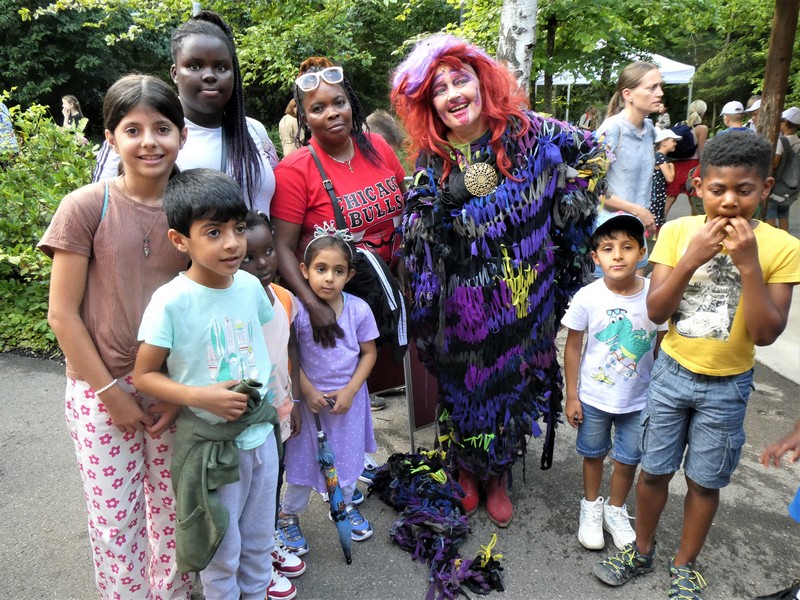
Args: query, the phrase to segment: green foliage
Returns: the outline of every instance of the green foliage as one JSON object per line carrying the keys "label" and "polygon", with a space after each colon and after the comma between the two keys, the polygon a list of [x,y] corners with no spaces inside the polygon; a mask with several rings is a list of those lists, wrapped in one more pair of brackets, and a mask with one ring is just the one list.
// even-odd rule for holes
{"label": "green foliage", "polygon": [[457,11],[458,21],[450,23],[446,28],[447,32],[466,39],[484,49],[491,54],[495,53],[498,46],[500,18],[502,3],[495,0],[447,0],[447,4]]}
{"label": "green foliage", "polygon": [[[128,30],[131,18],[123,12],[106,15],[99,9],[65,10],[57,14],[43,13],[36,18],[30,18],[41,2],[37,0],[0,0],[0,37],[3,41],[3,51],[0,55],[0,89],[17,88],[12,100],[23,105],[39,103],[50,107],[50,112],[59,123],[61,118],[61,96],[68,94],[76,95],[89,122],[88,136],[98,138],[102,132],[102,100],[107,88],[122,75],[132,70],[166,76],[168,71],[168,37],[161,32],[143,30],[134,42],[109,46],[106,42],[107,35]],[[86,26],[87,22],[93,22],[104,16],[102,28]]]}
{"label": "green foliage", "polygon": [[[301,62],[310,56],[323,55],[343,65],[367,111],[388,107],[388,82],[392,69],[400,60],[395,51],[416,32],[436,32],[458,19],[458,10],[447,0],[413,0],[413,9],[398,0],[299,0],[288,2],[261,0],[245,3],[228,0],[218,0],[203,6],[221,14],[233,30],[245,82],[248,114],[261,120],[268,126],[278,122],[290,97],[291,86]],[[156,44],[157,52],[138,49],[134,59],[132,46],[153,44],[159,38],[166,47],[172,29],[190,17],[191,3],[180,0],[60,0],[50,3],[34,0],[22,0],[32,5],[27,9],[20,9],[24,25],[41,21],[66,19],[77,22],[83,29],[82,35],[101,35],[112,47],[115,56],[126,48],[129,69],[164,74],[171,61]],[[87,86],[102,96],[109,84]],[[151,69],[140,66],[143,58],[157,61]],[[97,56],[108,55],[110,49],[96,51]],[[400,24],[396,18],[403,13],[406,19]]]}
{"label": "green foliage", "polygon": [[[233,28],[238,32],[237,47],[246,81],[264,86],[276,97],[275,110],[271,116],[276,122],[282,115],[300,64],[309,56],[326,56],[346,69],[349,78],[367,112],[380,108],[388,108],[389,77],[400,58],[393,54],[413,32],[440,30],[457,14],[442,0],[416,0],[414,11],[405,12],[398,0],[340,0],[324,2],[305,0],[288,3],[267,3],[248,11],[249,26]],[[397,22],[401,14],[406,18],[402,25]],[[233,23],[234,16],[226,15]]]}
{"label": "green foliage", "polygon": [[48,296],[51,261],[35,247],[63,196],[88,182],[94,162],[93,148],[84,142],[80,131],[62,129],[49,118],[47,107],[32,104],[27,110],[21,111],[19,106],[10,107],[20,149],[5,168],[0,170],[0,187],[3,191],[3,201],[0,205],[0,323],[0,351],[12,349],[49,353],[57,351],[56,341],[47,323]]}
{"label": "green foliage", "polygon": [[[609,98],[619,65],[655,52],[698,67],[693,95],[707,101],[710,109],[734,97],[743,100],[762,86],[774,0],[699,0],[689,3],[673,0],[650,3],[633,0],[538,0],[538,24],[532,78],[543,72],[576,71],[595,79],[595,85],[573,90],[573,101],[582,107],[588,101],[602,106]],[[218,0],[205,6],[221,13],[236,33],[243,73],[248,84],[248,107],[252,115],[272,125],[281,118],[297,67],[309,55],[325,55],[344,65],[367,110],[387,107],[388,75],[412,42],[433,32],[448,31],[472,41],[491,53],[496,50],[501,2],[497,0],[296,0],[291,2]],[[139,70],[164,74],[169,63],[163,52],[171,29],[189,16],[191,3],[181,0],[54,0],[0,0],[0,35],[4,35],[8,66],[0,56],[0,85],[20,85],[66,93],[85,88],[100,97],[113,78],[124,72],[96,42],[101,39],[113,43],[123,63]],[[800,101],[800,39],[796,41],[786,104]],[[686,86],[669,86],[665,91],[669,107],[684,103],[687,92]],[[79,79],[83,72],[96,81],[67,90],[58,87]],[[2,75],[21,64],[20,73],[33,73],[25,82]],[[555,27],[554,51],[548,53],[546,43],[547,23]],[[61,67],[36,71],[39,63],[57,63]],[[97,79],[110,70],[115,75],[98,86]],[[26,20],[21,28],[15,16],[18,11]],[[156,52],[134,48],[137,43]],[[24,29],[36,21],[39,29]],[[560,112],[559,97],[553,99]]]}

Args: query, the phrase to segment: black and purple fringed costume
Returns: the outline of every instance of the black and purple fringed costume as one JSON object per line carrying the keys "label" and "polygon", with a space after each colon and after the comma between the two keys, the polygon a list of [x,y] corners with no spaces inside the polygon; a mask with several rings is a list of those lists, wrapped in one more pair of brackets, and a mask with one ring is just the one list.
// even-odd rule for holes
{"label": "black and purple fringed costume", "polygon": [[437,410],[438,439],[452,466],[467,470],[484,480],[508,472],[531,435],[540,436],[539,418],[547,422],[547,434],[541,461],[542,469],[551,467],[556,421],[561,410],[562,380],[556,355],[555,336],[570,296],[587,281],[593,269],[588,243],[600,195],[607,158],[588,133],[526,111],[531,128],[519,137],[519,122],[512,119],[503,139],[517,182],[498,173],[499,185],[483,197],[468,192],[464,179],[467,166],[482,162],[494,167],[496,158],[489,144],[489,133],[472,144],[466,154],[457,150],[453,155],[453,172],[442,182],[443,161],[436,155],[423,155],[418,162],[414,184],[408,195],[404,223],[404,254],[412,285],[411,326],[422,361],[439,382]]}
{"label": "black and purple fringed costume", "polygon": [[493,590],[504,591],[501,562],[502,554],[491,553],[498,539],[494,536],[489,544],[485,545],[474,559],[464,559],[460,553],[460,546],[469,531],[468,518],[464,512],[461,500],[463,492],[444,465],[442,452],[420,450],[417,454],[394,454],[378,469],[369,490],[370,497],[373,493],[400,513],[390,532],[393,540],[401,547],[412,554],[412,559],[429,564],[429,586],[426,600],[442,599],[451,600],[461,595],[463,586],[481,596]]}

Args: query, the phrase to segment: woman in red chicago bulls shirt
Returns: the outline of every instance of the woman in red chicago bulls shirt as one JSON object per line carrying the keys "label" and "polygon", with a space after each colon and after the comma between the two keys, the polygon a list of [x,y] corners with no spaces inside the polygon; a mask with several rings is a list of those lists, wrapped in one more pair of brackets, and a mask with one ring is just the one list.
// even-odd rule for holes
{"label": "woman in red chicago bulls shirt", "polygon": [[275,169],[276,190],[270,209],[280,273],[284,281],[306,307],[316,335],[325,346],[334,346],[337,328],[334,312],[316,296],[300,273],[298,249],[304,248],[312,238],[315,226],[336,225],[332,202],[309,148],[313,147],[325,172],[331,181],[347,226],[357,246],[379,254],[393,271],[404,266],[395,254],[401,239],[395,232],[403,214],[404,170],[393,150],[381,136],[364,131],[366,115],[341,67],[335,66],[327,58],[311,57],[302,64],[294,88],[298,111],[298,122],[310,144],[284,158]]}

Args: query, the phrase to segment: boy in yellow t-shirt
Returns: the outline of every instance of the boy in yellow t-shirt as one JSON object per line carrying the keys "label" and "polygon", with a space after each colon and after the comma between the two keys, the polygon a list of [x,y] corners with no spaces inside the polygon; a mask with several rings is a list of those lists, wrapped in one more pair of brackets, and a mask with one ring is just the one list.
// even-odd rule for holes
{"label": "boy in yellow t-shirt", "polygon": [[642,412],[641,471],[637,484],[636,541],[594,567],[594,574],[608,585],[620,585],[654,568],[656,528],[668,497],[669,482],[682,465],[687,485],[680,545],[670,564],[671,586],[670,597],[697,598],[706,582],[693,565],[704,544],[719,503],[719,489],[728,485],[745,441],[743,423],[753,377],[754,345],[766,346],[774,342],[786,326],[794,285],[800,282],[800,240],[752,217],[757,208],[767,197],[774,181],[769,175],[771,148],[767,141],[748,132],[729,132],[706,143],[695,185],[707,215],[680,218],[664,225],[650,259],[655,264],[647,301],[649,319],[658,324],[669,320],[669,328],[652,371],[646,407]]}

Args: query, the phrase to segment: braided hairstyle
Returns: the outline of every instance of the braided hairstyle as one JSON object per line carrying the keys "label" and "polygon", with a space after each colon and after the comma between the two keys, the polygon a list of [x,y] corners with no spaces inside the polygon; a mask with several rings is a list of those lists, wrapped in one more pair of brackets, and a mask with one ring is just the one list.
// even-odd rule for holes
{"label": "braided hairstyle", "polygon": [[226,146],[227,160],[231,168],[234,179],[246,193],[248,201],[251,207],[261,184],[262,157],[248,130],[244,105],[244,97],[241,73],[232,31],[225,21],[214,11],[202,10],[190,20],[184,23],[175,30],[171,39],[171,50],[173,61],[177,63],[177,56],[185,39],[193,35],[209,35],[222,41],[229,50],[233,64],[234,82],[232,95],[225,106],[222,120],[223,140]]}
{"label": "braided hairstyle", "polygon": [[[377,166],[381,161],[380,155],[364,132],[369,130],[366,119],[366,114],[345,73],[341,85],[351,107],[352,117],[352,128],[351,133],[357,146],[369,161]],[[296,142],[307,145],[312,134],[307,122],[305,112],[302,105],[302,101],[306,94],[295,83],[294,87],[294,96],[297,106],[298,132],[295,137]],[[317,72],[334,65],[327,57],[310,57],[301,64],[298,77],[311,72]],[[299,139],[301,129],[305,135],[304,140]]]}
{"label": "braided hairstyle", "polygon": [[274,229],[268,216],[263,211],[251,209],[247,213],[245,220],[246,227],[248,230],[252,230],[259,226],[264,226],[272,233],[274,233]]}

